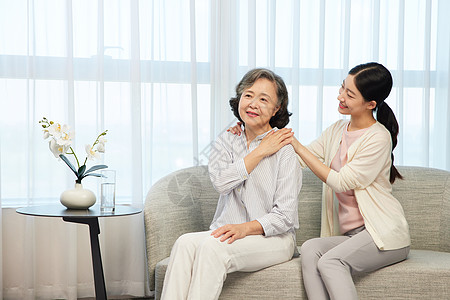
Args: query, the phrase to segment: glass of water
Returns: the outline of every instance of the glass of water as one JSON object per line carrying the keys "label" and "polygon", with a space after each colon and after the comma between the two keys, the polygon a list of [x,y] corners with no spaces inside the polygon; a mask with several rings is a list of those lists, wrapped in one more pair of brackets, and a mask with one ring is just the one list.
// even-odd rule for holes
{"label": "glass of water", "polygon": [[115,209],[115,194],[116,174],[116,170],[103,170],[100,172],[102,176],[101,179],[101,201],[100,208],[101,212],[109,213],[113,213]]}

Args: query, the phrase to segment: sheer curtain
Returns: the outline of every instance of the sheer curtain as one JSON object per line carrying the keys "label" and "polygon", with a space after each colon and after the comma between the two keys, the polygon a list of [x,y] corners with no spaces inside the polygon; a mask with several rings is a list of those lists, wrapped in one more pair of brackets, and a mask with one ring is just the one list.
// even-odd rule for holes
{"label": "sheer curtain", "polygon": [[[87,227],[49,218],[34,218],[18,215],[14,209],[19,206],[57,203],[61,192],[73,186],[73,175],[63,162],[54,158],[42,136],[38,121],[43,117],[70,125],[75,131],[75,150],[83,156],[84,144],[92,143],[99,133],[108,129],[106,151],[99,161],[117,171],[117,202],[142,207],[145,196],[152,184],[174,170],[207,162],[210,144],[219,133],[235,122],[228,103],[236,84],[247,70],[254,67],[268,67],[284,77],[290,93],[291,126],[301,142],[308,143],[330,124],[341,117],[337,111],[337,90],[350,68],[357,64],[369,61],[380,61],[393,72],[394,88],[387,101],[396,113],[400,124],[400,137],[396,152],[396,164],[427,166],[450,170],[450,35],[449,2],[445,0],[318,0],[189,0],[97,0],[20,0],[14,1],[0,0],[0,227],[0,285],[4,299],[64,298],[73,299],[94,295],[93,280]],[[101,248],[108,295],[149,295],[146,281],[143,219],[141,215],[101,220]],[[98,181],[93,177],[83,180],[83,185],[98,194]]]}

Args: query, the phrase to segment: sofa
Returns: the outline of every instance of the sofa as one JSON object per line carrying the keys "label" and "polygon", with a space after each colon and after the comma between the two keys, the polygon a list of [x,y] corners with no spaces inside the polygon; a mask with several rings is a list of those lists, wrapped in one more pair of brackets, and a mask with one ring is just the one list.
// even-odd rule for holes
{"label": "sofa", "polygon": [[[442,170],[422,167],[400,166],[399,171],[404,176],[404,180],[397,180],[393,186],[393,194],[402,204],[409,223],[412,243],[410,253],[407,260],[368,274],[354,275],[354,280],[360,299],[450,299],[450,172]],[[163,178],[153,185],[147,195],[144,210],[147,257],[150,289],[155,292],[155,300],[160,298],[169,255],[175,240],[184,233],[208,230],[215,211],[218,195],[211,184],[206,166],[197,166],[177,171]],[[290,261],[255,272],[237,272],[228,274],[224,284],[220,299],[307,299],[303,285],[300,258],[296,257]],[[298,210],[300,227],[297,231],[297,246],[300,247],[304,241],[319,236],[320,230],[321,201],[322,183],[309,169],[303,169],[303,186],[298,198],[299,204]]]}

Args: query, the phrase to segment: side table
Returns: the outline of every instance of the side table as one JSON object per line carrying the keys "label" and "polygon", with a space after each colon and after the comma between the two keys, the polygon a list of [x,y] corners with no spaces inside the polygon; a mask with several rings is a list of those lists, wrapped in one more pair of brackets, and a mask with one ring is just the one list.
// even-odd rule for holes
{"label": "side table", "polygon": [[96,299],[107,299],[105,283],[102,262],[98,235],[100,234],[100,230],[98,220],[99,217],[109,217],[126,216],[140,213],[142,209],[124,205],[115,205],[115,211],[111,213],[105,213],[100,211],[100,207],[96,205],[88,209],[82,210],[67,209],[62,204],[53,204],[51,205],[33,206],[18,208],[15,212],[26,215],[41,217],[61,217],[66,222],[85,224],[89,226],[91,250]]}

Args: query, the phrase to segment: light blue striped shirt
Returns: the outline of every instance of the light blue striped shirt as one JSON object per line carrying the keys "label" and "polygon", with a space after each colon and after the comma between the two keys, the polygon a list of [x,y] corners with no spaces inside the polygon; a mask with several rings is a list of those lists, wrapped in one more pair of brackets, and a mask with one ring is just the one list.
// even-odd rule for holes
{"label": "light blue striped shirt", "polygon": [[294,234],[299,225],[298,220],[298,196],[302,183],[302,173],[300,164],[294,150],[291,145],[285,146],[276,153],[261,160],[254,170],[248,175],[244,162],[244,157],[257,147],[267,132],[255,138],[247,149],[247,144],[244,132],[241,136],[226,132],[217,138],[211,152],[208,167],[211,180],[214,187],[220,194],[216,211],[210,229],[214,230],[226,224],[239,224],[256,220],[262,225],[265,235],[270,236],[290,232]]}

